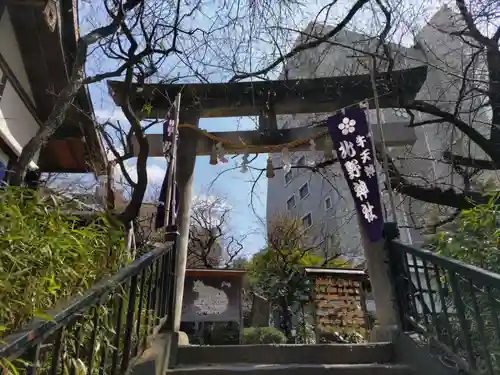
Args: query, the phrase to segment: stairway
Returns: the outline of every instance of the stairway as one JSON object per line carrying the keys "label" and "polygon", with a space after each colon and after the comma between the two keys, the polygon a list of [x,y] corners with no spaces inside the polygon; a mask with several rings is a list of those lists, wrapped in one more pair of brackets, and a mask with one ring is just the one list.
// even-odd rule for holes
{"label": "stairway", "polygon": [[177,365],[168,372],[180,375],[227,375],[235,373],[245,373],[255,375],[409,375],[413,373],[408,366],[393,363],[393,348],[391,344],[385,343],[355,345],[343,344],[307,345],[255,345],[221,346],[189,346],[179,347],[177,358]]}

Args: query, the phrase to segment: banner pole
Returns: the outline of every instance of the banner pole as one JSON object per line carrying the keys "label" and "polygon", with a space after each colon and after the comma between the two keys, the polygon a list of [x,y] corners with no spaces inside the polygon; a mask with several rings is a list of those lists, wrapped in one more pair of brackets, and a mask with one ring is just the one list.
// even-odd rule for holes
{"label": "banner pole", "polygon": [[385,136],[381,118],[381,111],[379,103],[378,92],[376,85],[375,73],[376,65],[376,59],[371,57],[371,64],[369,68],[372,88],[374,97],[375,110],[376,110],[377,125],[380,130],[382,145],[380,149],[381,151],[383,162],[382,162],[386,180],[391,208],[393,216],[393,221],[397,223],[396,206],[395,204],[393,190],[390,183],[390,180],[388,164],[388,153],[387,155]]}
{"label": "banner pole", "polygon": [[[165,205],[165,222],[167,227],[175,223],[175,208],[171,201],[175,199],[175,190],[174,181],[173,177],[175,173],[177,157],[177,152],[179,115],[181,99],[181,92],[175,97],[174,108],[174,113],[173,120],[174,122],[172,138],[172,147],[170,151],[170,155],[165,155],[168,165],[169,163],[167,182],[166,186]],[[170,222],[170,210],[173,210],[174,213],[172,218],[172,222]],[[168,121],[173,121],[169,119]]]}

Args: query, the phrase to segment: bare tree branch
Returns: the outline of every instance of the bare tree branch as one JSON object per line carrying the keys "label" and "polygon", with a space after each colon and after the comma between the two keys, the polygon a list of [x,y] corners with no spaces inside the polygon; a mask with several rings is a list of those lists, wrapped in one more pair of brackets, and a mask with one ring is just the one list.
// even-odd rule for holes
{"label": "bare tree branch", "polygon": [[287,60],[301,52],[318,46],[334,36],[348,24],[356,14],[369,0],[357,0],[343,20],[329,32],[320,38],[300,45],[296,47],[286,54],[280,57],[270,64],[265,68],[255,72],[247,73],[242,73],[236,74],[231,78],[229,82],[233,82],[251,77],[262,76],[266,74]]}

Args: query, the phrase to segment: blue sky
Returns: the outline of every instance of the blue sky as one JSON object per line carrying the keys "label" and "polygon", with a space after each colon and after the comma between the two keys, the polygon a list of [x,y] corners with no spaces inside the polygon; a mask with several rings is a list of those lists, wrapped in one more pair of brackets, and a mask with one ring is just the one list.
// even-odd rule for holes
{"label": "blue sky", "polygon": [[[229,164],[209,165],[209,156],[198,156],[196,162],[194,184],[194,195],[199,196],[213,195],[223,197],[231,208],[230,229],[234,231],[236,236],[250,234],[245,240],[245,253],[250,254],[259,250],[265,246],[265,229],[264,225],[266,212],[267,188],[267,178],[261,178],[254,189],[252,207],[250,202],[252,191],[254,173],[250,171],[246,173],[241,173],[239,168],[230,171],[231,167],[240,166],[241,156],[237,156],[233,159],[228,156]],[[239,130],[250,130],[255,127],[254,122],[249,119],[219,118],[215,119],[201,119],[199,126],[209,131],[224,131],[235,129],[237,124]],[[265,168],[267,155],[261,155],[251,164],[257,168]],[[149,165],[165,168],[165,162],[160,158],[150,158]]]}

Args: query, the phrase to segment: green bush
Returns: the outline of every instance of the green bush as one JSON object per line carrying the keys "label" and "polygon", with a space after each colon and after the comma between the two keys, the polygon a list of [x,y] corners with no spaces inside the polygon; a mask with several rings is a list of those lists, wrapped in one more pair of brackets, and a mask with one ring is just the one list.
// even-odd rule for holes
{"label": "green bush", "polygon": [[271,327],[252,327],[244,329],[243,338],[243,344],[285,344],[286,340],[285,334],[275,328]]}
{"label": "green bush", "polygon": [[229,323],[224,323],[220,324],[215,324],[214,328],[211,335],[211,341],[210,345],[235,345],[239,344],[240,335],[239,328],[237,324]]}
{"label": "green bush", "polygon": [[0,190],[0,330],[4,335],[14,332],[35,316],[42,316],[41,312],[49,310],[61,299],[68,299],[82,292],[103,277],[114,273],[127,262],[122,229],[109,223],[105,216],[100,215],[88,220],[83,226],[79,218],[69,216],[76,208],[74,203],[63,201],[54,196],[41,198],[38,193],[31,190],[19,188],[5,188]]}

